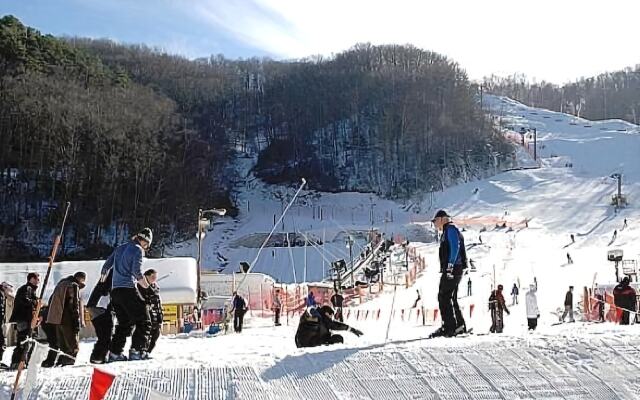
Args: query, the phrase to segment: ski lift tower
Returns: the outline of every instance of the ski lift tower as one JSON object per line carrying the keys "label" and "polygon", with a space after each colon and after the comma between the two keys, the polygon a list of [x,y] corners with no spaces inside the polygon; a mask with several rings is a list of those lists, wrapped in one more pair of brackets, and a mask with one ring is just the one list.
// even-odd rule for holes
{"label": "ski lift tower", "polygon": [[617,193],[612,196],[612,205],[613,205],[619,208],[620,207],[624,207],[627,205],[627,201],[626,197],[622,194],[622,175],[619,173],[615,173],[611,175],[610,176],[610,177],[617,180]]}
{"label": "ski lift tower", "polygon": [[607,257],[608,261],[616,263],[615,264],[615,268],[616,282],[620,282],[619,273],[619,265],[621,261],[622,263],[623,257],[623,250],[621,249],[615,249],[613,250],[609,250],[607,253]]}

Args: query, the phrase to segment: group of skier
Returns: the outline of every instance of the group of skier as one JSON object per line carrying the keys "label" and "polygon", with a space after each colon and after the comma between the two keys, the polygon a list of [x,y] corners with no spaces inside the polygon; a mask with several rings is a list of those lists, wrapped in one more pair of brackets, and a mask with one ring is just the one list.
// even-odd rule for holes
{"label": "group of skier", "polygon": [[[153,349],[160,334],[163,316],[156,271],[152,269],[142,272],[142,259],[152,240],[152,231],[146,228],[132,237],[131,241],[117,248],[106,261],[101,270],[101,277],[91,292],[86,307],[95,329],[97,339],[90,358],[91,363],[126,360],[122,353],[127,338],[133,334],[129,359],[145,359]],[[36,292],[40,283],[39,273],[32,272],[27,275],[27,282],[16,291],[12,315],[9,321],[15,323],[17,332],[17,344],[14,350],[9,368],[15,369],[30,349],[30,343],[24,340],[33,337],[39,325],[46,336],[50,351],[42,367],[73,365],[79,350],[79,333],[84,324],[80,292],[85,286],[86,274],[80,271],[60,280],[56,285],[46,305],[39,307],[40,300]],[[3,283],[0,290],[0,321],[4,321],[5,297],[11,290],[10,285]],[[0,337],[0,359],[4,350],[4,337]],[[112,336],[114,313],[117,320],[115,332]],[[40,309],[37,321],[33,316]]]}

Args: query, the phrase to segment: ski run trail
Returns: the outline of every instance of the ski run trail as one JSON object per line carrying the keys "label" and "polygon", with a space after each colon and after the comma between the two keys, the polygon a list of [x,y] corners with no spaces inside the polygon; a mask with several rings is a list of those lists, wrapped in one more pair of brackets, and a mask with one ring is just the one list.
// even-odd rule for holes
{"label": "ski run trail", "polygon": [[[205,337],[198,333],[161,337],[151,360],[108,364],[100,367],[117,375],[107,399],[147,399],[151,388],[175,399],[640,399],[640,325],[623,326],[585,322],[576,314],[576,322],[556,325],[568,285],[574,285],[574,305],[582,301],[582,288],[615,283],[614,266],[606,260],[607,249],[624,249],[626,259],[640,259],[640,214],[636,205],[640,196],[640,128],[618,120],[593,122],[560,113],[529,107],[503,97],[485,96],[493,117],[516,133],[522,128],[537,128],[539,161],[521,148],[517,152],[517,161],[523,168],[500,173],[487,179],[460,184],[435,194],[426,201],[403,205],[363,193],[305,193],[285,218],[283,231],[304,232],[323,238],[333,256],[345,257],[344,230],[370,228],[372,224],[381,230],[409,237],[417,229],[432,230],[429,221],[437,209],[445,208],[462,228],[476,269],[463,278],[459,291],[461,307],[475,334],[466,337],[425,339],[439,326],[439,319],[424,324],[414,313],[398,318],[400,310],[410,310],[420,292],[419,309],[430,310],[437,308],[438,267],[436,243],[412,239],[411,245],[428,266],[410,288],[388,286],[383,294],[352,309],[352,316],[345,321],[365,332],[360,339],[344,331],[345,344],[309,349],[296,349],[293,339],[297,323],[296,318],[283,319],[283,326],[273,328],[271,320],[248,315],[243,333]],[[234,270],[240,260],[252,260],[257,250],[248,244],[247,234],[267,232],[284,204],[274,193],[291,193],[291,188],[268,186],[256,180],[247,172],[245,184],[236,194],[242,209],[238,219],[223,218],[205,239],[205,264],[209,269]],[[40,370],[36,389],[28,399],[87,399],[92,368],[88,361],[93,341],[82,341],[77,366]],[[283,282],[318,281],[328,273],[320,252],[300,249],[266,249],[254,271],[268,273]],[[503,334],[487,334],[490,324],[487,301],[493,284],[502,284],[511,315],[505,315],[505,329]],[[537,294],[541,315],[536,332],[526,332],[525,293],[535,277],[539,288]],[[623,191],[631,204],[617,211],[609,204],[617,185],[611,174],[623,174]],[[0,399],[8,398],[16,372],[0,372]],[[177,245],[165,255],[194,255],[194,241]],[[379,312],[379,319],[354,319],[357,310]],[[510,292],[514,282],[520,286],[519,304],[512,306]],[[496,220],[506,220],[512,228],[496,228]],[[395,311],[385,342],[392,304]],[[467,279],[472,279],[472,295],[467,295]],[[12,348],[8,348],[3,361],[8,363]],[[566,264],[568,252],[575,263]]]}

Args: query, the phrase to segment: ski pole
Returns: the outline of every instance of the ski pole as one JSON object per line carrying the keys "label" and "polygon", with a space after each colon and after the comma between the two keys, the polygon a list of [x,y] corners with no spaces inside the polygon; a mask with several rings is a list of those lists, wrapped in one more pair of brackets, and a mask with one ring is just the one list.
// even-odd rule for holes
{"label": "ski pole", "polygon": [[[40,295],[36,302],[36,308],[33,314],[30,326],[30,335],[33,335],[33,330],[37,327],[39,314],[42,306],[42,300],[58,250],[66,222],[70,207],[70,202],[67,202],[62,224],[60,230],[59,234],[55,237],[51,253],[49,258],[47,270],[43,283],[41,287]],[[24,369],[28,355],[29,343],[24,349],[18,368],[11,395],[11,400],[15,400],[22,371]]]}

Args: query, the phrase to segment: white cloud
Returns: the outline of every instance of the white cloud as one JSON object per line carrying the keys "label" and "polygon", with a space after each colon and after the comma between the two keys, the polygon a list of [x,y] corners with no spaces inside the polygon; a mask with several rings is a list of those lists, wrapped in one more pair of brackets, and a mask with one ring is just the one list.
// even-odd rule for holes
{"label": "white cloud", "polygon": [[250,0],[246,1],[204,0],[193,6],[193,12],[213,24],[224,29],[249,45],[282,57],[302,57],[315,54],[329,54],[341,51],[358,42],[385,43],[408,43],[444,54],[458,61],[469,73],[472,78],[480,78],[491,73],[506,74],[521,72],[535,78],[560,82],[640,63],[640,48],[630,43],[637,36],[636,19],[640,12],[640,3],[622,0],[597,1],[551,0],[526,1],[510,0],[425,0],[421,1],[333,0],[315,1],[293,0]]}

